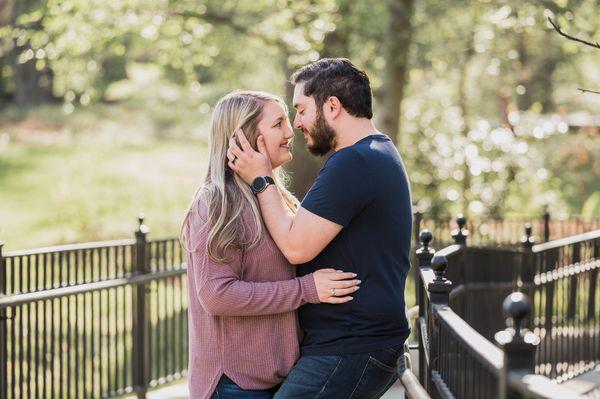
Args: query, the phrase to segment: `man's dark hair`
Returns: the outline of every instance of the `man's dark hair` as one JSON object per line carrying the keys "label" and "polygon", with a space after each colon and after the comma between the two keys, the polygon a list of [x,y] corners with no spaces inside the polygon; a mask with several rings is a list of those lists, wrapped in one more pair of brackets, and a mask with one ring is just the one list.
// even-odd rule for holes
{"label": "man's dark hair", "polygon": [[346,111],[351,115],[371,119],[373,115],[372,110],[372,96],[369,79],[365,72],[359,69],[346,58],[324,58],[303,67],[294,72],[290,78],[291,84],[305,83],[304,94],[313,97],[319,111],[327,99],[332,96],[337,97]]}

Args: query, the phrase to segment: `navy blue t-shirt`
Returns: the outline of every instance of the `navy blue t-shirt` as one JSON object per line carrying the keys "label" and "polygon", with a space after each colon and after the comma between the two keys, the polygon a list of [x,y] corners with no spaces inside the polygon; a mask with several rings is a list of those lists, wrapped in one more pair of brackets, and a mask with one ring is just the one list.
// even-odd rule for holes
{"label": "navy blue t-shirt", "polygon": [[406,318],[404,294],[405,282],[409,269],[409,257],[412,223],[411,197],[409,183],[403,163],[395,146],[387,136],[378,134],[365,137],[353,145],[339,150],[328,159],[301,205],[304,209],[342,226],[342,230],[318,256],[298,269],[299,275],[305,275],[323,268],[333,268],[349,272],[355,272],[362,281],[360,289],[353,294],[354,300],[341,305],[323,304],[307,304],[299,309],[300,323],[306,334],[301,349],[303,355],[314,355],[360,353],[384,349],[391,346],[401,346],[408,336],[410,328]]}

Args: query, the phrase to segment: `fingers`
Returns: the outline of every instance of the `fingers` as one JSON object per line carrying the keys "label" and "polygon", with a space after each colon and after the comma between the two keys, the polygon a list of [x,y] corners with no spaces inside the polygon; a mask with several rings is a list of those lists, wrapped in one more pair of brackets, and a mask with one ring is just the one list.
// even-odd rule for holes
{"label": "fingers", "polygon": [[227,157],[229,161],[233,161],[237,158],[236,157],[233,153],[230,147],[227,151]]}
{"label": "fingers", "polygon": [[347,272],[343,272],[335,271],[337,272],[330,274],[332,275],[327,277],[331,279],[332,280],[342,280],[351,279],[357,276],[356,273]]}
{"label": "fingers", "polygon": [[241,128],[236,133],[239,142],[244,152],[248,152],[249,153],[253,151],[254,151],[250,144],[246,138]]}
{"label": "fingers", "polygon": [[340,292],[340,289],[350,288],[355,286],[359,286],[361,282],[361,280],[344,280],[342,281],[332,281],[331,286],[331,288],[335,288],[336,292]]}
{"label": "fingers", "polygon": [[[239,158],[240,157],[245,153],[233,142],[230,146],[227,153],[229,158],[231,153],[231,156]],[[233,160],[233,158],[230,158],[230,160]]]}
{"label": "fingers", "polygon": [[260,135],[257,140],[257,148],[259,152],[263,155],[268,158],[268,154],[264,140],[264,136]]}
{"label": "fingers", "polygon": [[350,288],[337,289],[337,287],[335,291],[335,297],[342,297],[353,293],[359,290],[360,287],[357,285]]}
{"label": "fingers", "polygon": [[332,268],[327,268],[325,269],[321,269],[317,270],[320,272],[333,273],[338,271]]}
{"label": "fingers", "polygon": [[330,297],[323,301],[324,303],[337,304],[341,304],[346,303],[354,299],[352,298],[354,297],[346,296],[344,297]]}

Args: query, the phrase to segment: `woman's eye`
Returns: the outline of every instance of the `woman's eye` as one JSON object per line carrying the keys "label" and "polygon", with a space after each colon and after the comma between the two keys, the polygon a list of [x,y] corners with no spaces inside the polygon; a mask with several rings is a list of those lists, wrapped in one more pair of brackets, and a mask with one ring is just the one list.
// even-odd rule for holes
{"label": "woman's eye", "polygon": [[277,127],[281,127],[282,123],[280,120],[275,126]]}

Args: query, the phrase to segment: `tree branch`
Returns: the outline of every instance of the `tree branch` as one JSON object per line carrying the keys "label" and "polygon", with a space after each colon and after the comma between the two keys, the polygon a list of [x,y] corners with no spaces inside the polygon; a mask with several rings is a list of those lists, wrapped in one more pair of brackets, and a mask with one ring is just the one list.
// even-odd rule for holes
{"label": "tree branch", "polygon": [[598,91],[591,90],[587,89],[579,88],[577,89],[583,93],[589,92],[588,93],[600,94],[600,92]]}
{"label": "tree branch", "polygon": [[244,25],[237,22],[234,15],[230,13],[226,14],[221,14],[210,11],[203,13],[198,13],[191,11],[182,11],[174,13],[184,18],[189,18],[193,17],[203,19],[208,22],[219,25],[225,25],[237,32],[263,41],[265,44],[279,47],[284,45],[283,41],[269,38]]}
{"label": "tree branch", "polygon": [[570,35],[562,31],[560,27],[549,17],[547,17],[548,20],[553,27],[561,36],[565,37],[570,40],[578,42],[586,45],[589,46],[600,49],[600,44],[597,42],[593,43]]}

